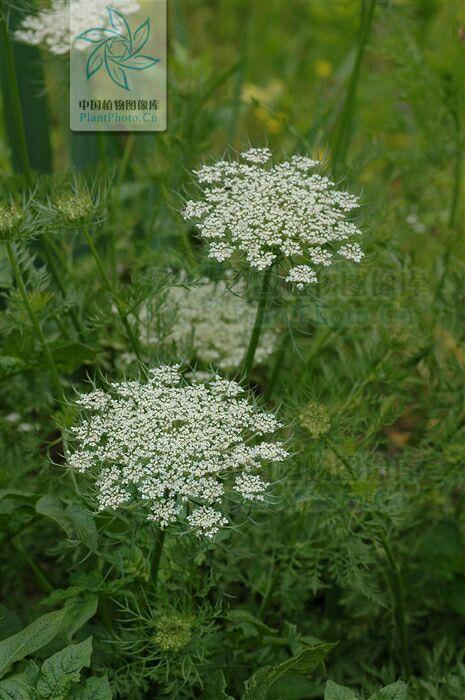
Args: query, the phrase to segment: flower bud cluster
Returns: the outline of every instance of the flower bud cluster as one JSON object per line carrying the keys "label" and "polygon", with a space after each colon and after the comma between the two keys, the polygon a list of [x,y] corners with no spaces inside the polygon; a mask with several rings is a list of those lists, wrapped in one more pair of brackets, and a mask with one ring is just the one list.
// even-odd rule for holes
{"label": "flower bud cluster", "polygon": [[81,193],[75,195],[61,196],[56,199],[54,204],[58,216],[62,218],[67,225],[77,225],[87,221],[91,218],[95,208],[89,193]]}
{"label": "flower bud cluster", "polygon": [[322,435],[326,434],[331,428],[331,420],[326,408],[311,400],[304,408],[299,418],[301,426],[314,438],[318,438]]}
{"label": "flower bud cluster", "polygon": [[193,620],[192,616],[184,616],[177,614],[165,615],[160,616],[157,622],[157,628],[152,640],[158,648],[165,652],[178,652],[190,642],[192,635]]}
{"label": "flower bud cluster", "polygon": [[361,235],[361,230],[346,217],[350,211],[358,207],[358,199],[354,195],[335,189],[333,182],[326,177],[310,172],[319,163],[303,156],[294,156],[287,162],[269,164],[271,153],[268,148],[253,148],[241,154],[241,161],[237,162],[223,160],[194,172],[202,193],[200,199],[187,201],[183,212],[184,218],[194,223],[209,244],[209,256],[222,262],[237,252],[244,256],[250,266],[258,270],[266,270],[278,259],[288,261],[287,281],[296,283],[299,289],[317,280],[314,268],[333,264],[340,257],[359,262],[363,255],[359,244],[350,240]]}
{"label": "flower bud cluster", "polygon": [[14,204],[6,204],[0,203],[0,240],[7,241],[12,239],[15,237],[15,233],[23,221],[24,215],[22,210]]}
{"label": "flower bud cluster", "polygon": [[245,501],[262,500],[267,485],[260,477],[264,462],[283,461],[288,455],[281,443],[262,438],[273,433],[281,426],[273,414],[258,411],[248,399],[242,397],[244,390],[235,382],[214,377],[207,383],[188,383],[181,375],[178,365],[165,366],[150,370],[148,382],[128,381],[110,384],[108,391],[97,390],[79,397],[77,403],[89,413],[80,424],[71,430],[78,447],[68,459],[69,466],[83,472],[90,472],[97,482],[99,509],[116,508],[132,502],[142,502],[148,518],[163,527],[182,519],[200,536],[211,538],[228,521],[223,513],[228,501],[239,496]]}

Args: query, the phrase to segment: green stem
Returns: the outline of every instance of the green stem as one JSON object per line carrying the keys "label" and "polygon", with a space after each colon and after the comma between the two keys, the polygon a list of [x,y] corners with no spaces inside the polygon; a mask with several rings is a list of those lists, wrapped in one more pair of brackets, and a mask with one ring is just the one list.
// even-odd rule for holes
{"label": "green stem", "polygon": [[29,186],[32,184],[32,178],[26,139],[25,130],[20,98],[14,57],[8,29],[6,9],[4,0],[0,0],[0,36],[4,47],[5,57],[5,71],[7,87],[14,117],[14,127],[18,149],[18,153],[25,180]]}
{"label": "green stem", "polygon": [[355,104],[356,93],[359,80],[362,60],[368,39],[373,19],[376,2],[376,0],[361,0],[361,10],[360,27],[358,43],[354,66],[351,75],[343,107],[339,128],[334,141],[332,157],[332,166],[335,171],[339,163],[344,161],[349,145],[351,128]]}
{"label": "green stem", "polygon": [[272,371],[271,376],[266,389],[264,396],[265,401],[270,400],[278,379],[284,360],[289,341],[289,335],[286,331],[283,336],[283,338],[277,353],[276,352],[275,360]]}
{"label": "green stem", "polygon": [[266,590],[261,602],[259,609],[258,615],[259,619],[263,619],[266,612],[268,608],[272,595],[276,587],[278,579],[278,568],[276,565],[276,547],[274,547],[272,555],[272,560],[270,566],[267,583]]}
{"label": "green stem", "polygon": [[[189,266],[194,269],[196,265],[196,260],[193,248],[187,231],[184,225],[181,229],[181,242],[187,257]],[[159,186],[168,204],[175,209],[175,205],[171,194],[164,182],[159,182]]]}
{"label": "green stem", "polygon": [[143,364],[142,353],[139,341],[134,332],[127,318],[127,314],[114,290],[110,279],[105,269],[102,261],[91,236],[87,228],[84,228],[83,230],[87,242],[93,256],[101,278],[104,285],[111,296],[117,308],[118,314],[125,329],[130,343],[142,368]]}
{"label": "green stem", "polygon": [[[448,222],[450,229],[454,230],[457,217],[462,186],[463,172],[463,160],[462,153],[463,149],[460,120],[459,116],[455,110],[452,110],[452,116],[456,134],[456,149],[454,169],[454,181]],[[459,243],[463,235],[463,228],[460,227],[455,235],[451,234],[443,256],[443,269],[438,283],[436,288],[435,297],[436,302],[442,295],[443,289],[449,270],[450,259],[454,250],[455,245]]]}
{"label": "green stem", "polygon": [[325,441],[328,446],[334,454],[341,462],[344,466],[349,474],[352,480],[356,480],[356,475],[352,466],[349,461],[339,450],[330,439],[326,437]]}
{"label": "green stem", "polygon": [[58,260],[60,265],[67,275],[72,276],[72,269],[66,257],[63,253],[62,249],[57,243],[53,236],[48,236],[48,243],[55,256]]}
{"label": "green stem", "polygon": [[389,566],[389,577],[394,604],[394,615],[398,632],[401,655],[401,663],[404,679],[408,680],[411,674],[411,670],[407,628],[405,616],[405,607],[403,586],[400,571],[389,544],[383,535],[380,535],[380,540],[386,556]]}
{"label": "green stem", "polygon": [[156,590],[161,558],[165,540],[166,534],[166,530],[160,528],[158,531],[155,546],[151,556],[150,566],[152,587]]}
{"label": "green stem", "polygon": [[462,133],[460,119],[459,115],[456,110],[451,111],[454,124],[456,137],[456,148],[454,170],[454,183],[449,216],[449,227],[454,228],[458,211],[458,204],[460,199],[460,195],[463,172],[463,154]]}
{"label": "green stem", "polygon": [[32,325],[33,329],[42,349],[45,359],[50,371],[55,386],[59,394],[62,391],[59,377],[59,373],[52,355],[50,348],[42,330],[40,323],[36,316],[28,297],[27,291],[23,279],[17,260],[16,255],[11,244],[7,241],[6,246],[8,256],[13,272],[17,286],[19,292]]}
{"label": "green stem", "polygon": [[23,560],[29,567],[33,573],[39,588],[47,595],[54,591],[54,587],[48,579],[44,572],[32,558],[25,548],[19,540],[13,544]]}
{"label": "green stem", "polygon": [[253,328],[248,347],[244,360],[242,372],[244,382],[248,381],[250,372],[253,365],[256,350],[259,342],[269,289],[271,278],[272,266],[265,271],[264,275]]}
{"label": "green stem", "polygon": [[117,186],[118,196],[124,179],[128,163],[134,146],[135,140],[135,136],[132,132],[127,136],[123,152],[118,170],[117,182]]}
{"label": "green stem", "polygon": [[[126,139],[116,178],[115,195],[115,206],[113,210],[118,218],[121,212],[121,191],[127,167],[132,151],[134,144],[134,134],[130,133]],[[109,256],[112,279],[116,281],[117,273],[116,236],[116,227],[114,223],[110,226],[109,245]]]}
{"label": "green stem", "polygon": [[[66,287],[60,273],[53,254],[52,251],[49,234],[45,232],[43,237],[44,251],[48,266],[63,298],[66,298]],[[69,313],[74,326],[79,336],[80,340],[84,342],[85,336],[85,331],[74,308],[70,308]]]}

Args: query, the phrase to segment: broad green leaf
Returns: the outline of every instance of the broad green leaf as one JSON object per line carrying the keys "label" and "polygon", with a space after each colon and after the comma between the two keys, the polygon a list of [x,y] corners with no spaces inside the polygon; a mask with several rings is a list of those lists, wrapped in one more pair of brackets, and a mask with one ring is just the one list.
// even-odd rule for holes
{"label": "broad green leaf", "polygon": [[227,686],[225,677],[223,671],[218,669],[214,672],[210,676],[207,688],[205,690],[205,700],[234,700],[226,691]]}
{"label": "broad green leaf", "polygon": [[79,507],[71,505],[64,507],[59,499],[55,496],[48,494],[39,499],[36,505],[36,512],[52,519],[62,528],[70,539],[75,538],[77,539],[90,549],[95,549],[97,544],[97,531],[94,520],[91,515]]}
{"label": "broad green leaf", "polygon": [[401,681],[398,681],[394,683],[387,686],[376,692],[371,696],[370,696],[369,700],[407,700],[407,688],[406,684]]}
{"label": "broad green leaf", "polygon": [[309,674],[313,671],[322,663],[326,656],[336,644],[323,644],[304,648],[295,656],[280,664],[266,666],[258,670],[245,684],[245,692],[243,695],[243,700],[265,700],[269,691],[274,684],[281,678],[292,672],[303,675]]}
{"label": "broad green leaf", "polygon": [[29,507],[34,507],[34,504],[37,499],[37,495],[30,492],[14,489],[0,489],[0,501],[2,501],[2,506],[6,506],[4,512],[10,512],[14,509],[24,506]]}
{"label": "broad green leaf", "polygon": [[51,699],[65,698],[71,682],[79,682],[81,669],[90,666],[90,660],[92,652],[92,637],[88,638],[79,644],[71,645],[58,652],[48,659],[42,664],[40,677],[37,684],[37,688],[42,698]]}
{"label": "broad green leaf", "polygon": [[0,681],[0,700],[31,700],[35,697],[34,688],[26,683],[21,679],[14,677]]}
{"label": "broad green leaf", "polygon": [[74,535],[79,541],[90,549],[95,550],[97,546],[97,529],[93,517],[87,512],[78,506],[68,505],[65,510],[65,517],[70,524]]}
{"label": "broad green leaf", "polygon": [[31,660],[26,666],[22,673],[14,675],[4,680],[0,681],[0,700],[31,700],[36,698],[35,688],[37,677],[39,673],[39,667]]}
{"label": "broad green leaf", "polygon": [[340,685],[328,679],[325,688],[324,700],[358,700],[358,696],[350,689]]}
{"label": "broad green leaf", "polygon": [[68,614],[64,623],[63,628],[64,633],[67,640],[70,640],[75,633],[77,631],[90,619],[95,615],[98,603],[98,596],[90,594],[81,599],[67,606]]}
{"label": "broad green leaf", "polygon": [[242,635],[249,638],[258,636],[261,633],[273,633],[273,629],[268,626],[258,618],[246,610],[238,610],[229,611],[227,618],[231,625],[232,629],[240,629]]}
{"label": "broad green leaf", "polygon": [[63,528],[68,536],[71,536],[72,530],[69,522],[66,516],[64,508],[59,498],[58,497],[48,494],[39,499],[36,505],[36,512],[55,521],[59,526]]}
{"label": "broad green leaf", "polygon": [[52,607],[71,599],[77,599],[83,592],[81,588],[77,586],[71,586],[66,589],[57,589],[53,591],[50,595],[40,601],[40,605],[48,606]]}
{"label": "broad green leaf", "polygon": [[290,673],[286,676],[278,680],[269,691],[267,696],[267,700],[307,700],[315,695],[315,688],[318,684],[302,676]]}
{"label": "broad green leaf", "polygon": [[77,688],[73,688],[73,691],[71,695],[72,700],[112,700],[113,694],[107,676],[96,678],[90,678]]}
{"label": "broad green leaf", "polygon": [[26,657],[49,643],[60,632],[63,621],[67,613],[66,608],[58,611],[45,614],[16,634],[0,642],[0,676],[1,678],[13,663]]}
{"label": "broad green leaf", "polygon": [[4,639],[18,632],[22,628],[22,624],[20,618],[13,612],[4,606],[0,604],[0,640]]}

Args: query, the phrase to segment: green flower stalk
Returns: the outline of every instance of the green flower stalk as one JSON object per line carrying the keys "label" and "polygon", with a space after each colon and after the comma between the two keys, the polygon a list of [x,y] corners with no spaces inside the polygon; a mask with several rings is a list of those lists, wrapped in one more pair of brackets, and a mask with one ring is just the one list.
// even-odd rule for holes
{"label": "green flower stalk", "polygon": [[[52,246],[48,232],[43,233],[43,248],[48,267],[52,275],[63,298],[66,298],[66,287],[61,275],[52,250]],[[75,309],[70,307],[69,312],[72,322],[81,341],[85,341],[85,329]]]}
{"label": "green flower stalk", "polygon": [[49,346],[42,329],[41,324],[35,313],[33,308],[30,302],[26,288],[14,248],[10,241],[5,242],[6,249],[18,290],[21,297],[30,320],[36,337],[41,347],[53,381],[57,393],[61,394],[62,390],[60,380],[59,373]]}
{"label": "green flower stalk", "polygon": [[119,316],[127,334],[128,339],[135,354],[142,368],[143,366],[143,359],[141,347],[138,338],[128,320],[128,314],[125,309],[123,304],[116,294],[112,283],[106,271],[100,256],[97,250],[92,237],[87,227],[83,227],[83,232],[103,283],[112,298],[114,302]]}
{"label": "green flower stalk", "polygon": [[364,254],[357,240],[362,232],[349,218],[349,212],[359,206],[358,198],[346,192],[336,190],[334,182],[314,171],[319,162],[305,156],[295,155],[283,162],[275,162],[269,148],[251,148],[240,154],[240,159],[218,161],[212,165],[204,165],[194,174],[201,192],[197,199],[187,201],[183,211],[184,218],[194,224],[208,245],[208,256],[221,263],[232,258],[263,275],[262,285],[255,322],[243,366],[244,381],[248,379],[253,363],[262,328],[269,293],[272,270],[282,273],[286,282],[301,290],[317,282],[317,270],[335,264],[341,258],[359,263]]}
{"label": "green flower stalk", "polygon": [[1,68],[5,70],[5,77],[8,95],[14,117],[13,122],[19,158],[26,183],[30,186],[32,183],[32,178],[26,139],[23,115],[21,106],[15,62],[9,33],[7,12],[8,4],[5,0],[0,0],[0,35],[3,46],[5,59],[5,66]]}
{"label": "green flower stalk", "polygon": [[374,15],[376,0],[361,0],[361,10],[359,36],[354,66],[350,78],[338,130],[335,137],[332,156],[332,167],[336,173],[339,165],[344,162],[348,149],[349,145],[355,106],[356,95],[360,74],[362,61],[370,33]]}
{"label": "green flower stalk", "polygon": [[247,383],[253,365],[256,352],[259,342],[266,308],[270,285],[272,268],[271,267],[264,272],[262,286],[258,303],[254,324],[247,351],[244,360],[242,371],[243,380]]}

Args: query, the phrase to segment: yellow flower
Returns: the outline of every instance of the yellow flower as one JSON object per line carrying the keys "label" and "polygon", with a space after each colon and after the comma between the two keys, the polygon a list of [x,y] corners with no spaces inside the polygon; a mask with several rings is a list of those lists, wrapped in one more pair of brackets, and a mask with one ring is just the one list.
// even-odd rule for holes
{"label": "yellow flower", "polygon": [[277,79],[273,79],[268,82],[266,86],[260,86],[253,83],[245,83],[243,86],[241,95],[242,101],[247,102],[254,101],[268,103],[278,98],[283,91],[284,86],[283,82]]}
{"label": "yellow flower", "polygon": [[281,111],[274,116],[271,117],[266,123],[266,127],[267,131],[271,134],[276,134],[280,133],[283,129],[284,125],[285,116]]}
{"label": "yellow flower", "polygon": [[327,78],[332,74],[333,68],[332,64],[328,60],[324,59],[317,59],[314,64],[315,72],[319,77]]}
{"label": "yellow flower", "polygon": [[257,107],[253,110],[253,114],[256,119],[261,122],[265,123],[270,120],[270,115],[268,111],[268,110],[263,107]]}

